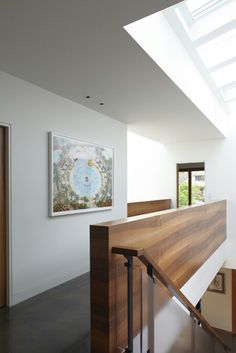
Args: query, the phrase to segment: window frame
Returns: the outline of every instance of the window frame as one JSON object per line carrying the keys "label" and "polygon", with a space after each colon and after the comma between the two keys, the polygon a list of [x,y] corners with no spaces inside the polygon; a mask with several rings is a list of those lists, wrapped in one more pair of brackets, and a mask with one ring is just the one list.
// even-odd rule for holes
{"label": "window frame", "polygon": [[177,208],[179,208],[179,172],[188,172],[188,206],[191,206],[192,204],[192,172],[197,171],[205,171],[205,162],[197,162],[195,163],[178,163],[176,164],[177,178]]}

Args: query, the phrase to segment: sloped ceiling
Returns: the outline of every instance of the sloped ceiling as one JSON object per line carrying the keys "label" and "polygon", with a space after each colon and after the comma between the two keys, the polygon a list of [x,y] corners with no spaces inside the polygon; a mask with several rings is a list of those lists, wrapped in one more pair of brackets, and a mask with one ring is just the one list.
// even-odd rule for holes
{"label": "sloped ceiling", "polygon": [[[122,27],[127,24],[179,2],[175,0],[162,0],[156,1],[144,0],[48,0],[0,0],[0,69],[4,71],[104,114],[128,124],[130,130],[163,143],[168,143],[191,140],[221,138],[222,135],[165,74],[132,39]],[[87,99],[88,94],[91,98]]]}

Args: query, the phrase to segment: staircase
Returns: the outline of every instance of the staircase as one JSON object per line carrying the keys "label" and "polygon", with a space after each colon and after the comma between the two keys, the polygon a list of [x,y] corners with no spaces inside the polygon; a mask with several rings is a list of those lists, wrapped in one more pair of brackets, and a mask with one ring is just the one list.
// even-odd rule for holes
{"label": "staircase", "polygon": [[[200,205],[192,206],[182,209],[172,209],[139,216],[131,217],[127,219],[91,226],[90,250],[91,260],[91,345],[92,353],[114,353],[118,352],[139,353],[214,353],[229,352],[229,348],[222,339],[196,309],[195,305],[225,260],[226,224],[226,201],[218,201]],[[195,287],[199,289],[196,294]]]}

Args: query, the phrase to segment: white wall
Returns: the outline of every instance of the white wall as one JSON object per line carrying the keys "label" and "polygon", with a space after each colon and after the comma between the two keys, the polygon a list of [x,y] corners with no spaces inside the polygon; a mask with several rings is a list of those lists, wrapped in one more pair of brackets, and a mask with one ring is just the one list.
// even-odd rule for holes
{"label": "white wall", "polygon": [[166,147],[163,145],[149,139],[140,136],[131,132],[128,132],[128,142],[127,146],[128,160],[128,202],[142,201],[159,199],[172,198],[174,193],[175,187],[172,183],[173,178],[169,170],[172,172],[172,167],[170,163]]}
{"label": "white wall", "polygon": [[225,292],[224,294],[207,291],[202,299],[202,314],[212,326],[220,329],[232,332],[232,271],[228,269],[222,269],[219,271],[225,273]]}
{"label": "white wall", "polygon": [[[77,276],[89,270],[89,225],[108,220],[126,217],[126,177],[127,173],[126,158],[126,126],[105,116],[7,74],[0,72],[0,104],[1,110],[0,121],[11,124],[12,136],[11,142],[12,156],[12,269],[11,303],[14,304]],[[109,211],[96,212],[51,218],[48,217],[48,131],[54,131],[77,138],[114,147],[114,208]]]}

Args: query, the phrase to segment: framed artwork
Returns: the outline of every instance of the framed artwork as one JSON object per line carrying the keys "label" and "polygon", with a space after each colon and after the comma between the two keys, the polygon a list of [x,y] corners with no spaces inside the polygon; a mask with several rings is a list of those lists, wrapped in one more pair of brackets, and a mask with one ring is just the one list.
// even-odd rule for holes
{"label": "framed artwork", "polygon": [[50,132],[49,137],[50,180],[50,203],[49,210],[50,216],[56,216],[106,210],[111,209],[113,205],[113,148],[98,145],[73,138]]}
{"label": "framed artwork", "polygon": [[225,293],[225,274],[220,272],[219,271],[211,283],[208,288],[208,291],[210,291],[218,293]]}

